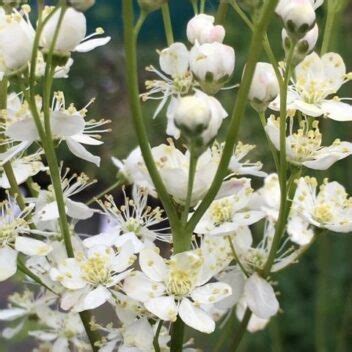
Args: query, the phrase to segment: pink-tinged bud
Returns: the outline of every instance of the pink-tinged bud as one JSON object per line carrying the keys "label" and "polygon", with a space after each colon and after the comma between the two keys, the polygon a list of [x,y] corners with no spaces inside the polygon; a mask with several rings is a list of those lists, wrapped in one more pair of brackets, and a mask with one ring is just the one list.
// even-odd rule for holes
{"label": "pink-tinged bud", "polygon": [[255,71],[249,93],[248,97],[252,105],[256,110],[263,111],[266,109],[270,102],[274,100],[278,96],[279,92],[279,84],[273,67],[271,64],[263,62],[258,62],[256,66]]}
{"label": "pink-tinged bud", "polygon": [[187,36],[189,41],[193,44],[198,43],[200,44],[217,42],[222,43],[224,39],[225,35],[225,30],[223,26],[219,25],[214,25],[215,20],[213,16],[205,15],[206,14],[201,14],[194,17],[188,22],[187,29]]}
{"label": "pink-tinged bud", "polygon": [[208,43],[200,45],[196,45],[191,49],[190,56],[190,66],[191,70],[198,80],[203,90],[208,94],[214,94],[220,90],[229,79],[234,70],[235,64],[235,53],[233,48],[229,46],[216,42],[212,43]]}
{"label": "pink-tinged bud", "polygon": [[312,4],[311,0],[281,0],[276,10],[276,11],[282,19],[284,23],[286,30],[289,35],[299,39],[305,36],[306,33],[311,29],[312,29],[316,21],[316,16],[314,8]]}

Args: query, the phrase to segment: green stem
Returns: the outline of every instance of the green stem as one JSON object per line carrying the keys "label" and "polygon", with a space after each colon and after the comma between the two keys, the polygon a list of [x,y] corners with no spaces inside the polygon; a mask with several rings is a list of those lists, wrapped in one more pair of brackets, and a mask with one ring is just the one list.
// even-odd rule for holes
{"label": "green stem", "polygon": [[228,1],[226,0],[220,0],[215,19],[216,24],[223,25],[226,19],[226,18],[228,11]]}
{"label": "green stem", "polygon": [[205,4],[206,0],[200,0],[200,13],[204,13],[205,11]]}
{"label": "green stem", "polygon": [[217,172],[210,188],[208,192],[188,223],[187,228],[189,231],[193,231],[196,225],[200,220],[214,199],[220,188],[227,171],[230,160],[233,154],[233,149],[237,139],[241,120],[244,115],[247,104],[247,99],[257,61],[262,50],[263,36],[269,24],[270,20],[274,13],[278,0],[270,0],[265,2],[259,21],[256,23],[250,46],[248,58],[242,80],[229,126],[224,148]]}
{"label": "green stem", "polygon": [[195,15],[199,14],[198,13],[198,1],[196,0],[190,0],[191,2],[194,14]]}
{"label": "green stem", "polygon": [[137,55],[136,44],[137,36],[133,29],[133,5],[131,0],[123,0],[124,37],[124,42],[126,55],[127,85],[132,116],[139,144],[141,149],[142,155],[149,173],[155,187],[165,210],[168,216],[171,228],[175,231],[179,229],[179,219],[175,208],[157,169],[154,161],[145,126],[139,97],[138,80]]}
{"label": "green stem", "polygon": [[252,315],[252,312],[247,308],[243,317],[240,325],[236,332],[236,333],[231,344],[229,351],[234,352],[236,352],[242,340],[247,328],[249,322]]}
{"label": "green stem", "polygon": [[329,304],[327,295],[328,289],[328,284],[327,275],[329,271],[330,264],[328,259],[330,255],[330,250],[331,250],[327,236],[321,236],[318,243],[318,265],[319,271],[316,290],[317,294],[316,298],[315,313],[315,347],[316,352],[324,352],[328,351],[327,338],[327,323],[328,319],[327,315]]}
{"label": "green stem", "polygon": [[172,45],[174,43],[174,39],[172,26],[170,12],[168,3],[166,3],[162,5],[161,9],[164,26],[165,33],[167,41],[168,46]]}
{"label": "green stem", "polygon": [[153,345],[155,352],[160,352],[159,338],[161,330],[163,325],[163,321],[161,319],[158,324],[157,328],[153,341]]}
{"label": "green stem", "polygon": [[104,196],[108,193],[121,186],[125,184],[124,180],[118,179],[117,181],[107,188],[97,195],[92,198],[85,204],[88,205],[88,206],[92,204],[97,200],[98,200]]}
{"label": "green stem", "polygon": [[181,318],[178,315],[176,322],[172,324],[172,329],[170,346],[170,352],[181,352],[183,351],[183,347],[184,333],[185,326]]}
{"label": "green stem", "polygon": [[[286,63],[286,70],[284,80],[284,84],[280,86],[280,135],[279,170],[280,196],[280,205],[279,216],[271,248],[263,270],[264,277],[270,274],[271,268],[274,262],[286,224],[286,222],[288,215],[287,208],[288,210],[288,203],[287,171],[286,141],[286,130],[287,108],[287,92],[291,74],[291,69],[295,46],[292,44]],[[294,172],[290,177],[289,183],[292,184],[297,175]]]}
{"label": "green stem", "polygon": [[183,225],[186,225],[190,209],[192,198],[193,189],[196,171],[197,161],[198,161],[198,157],[195,151],[195,149],[192,144],[189,151],[190,153],[190,159],[188,179],[187,194],[183,213],[182,214],[181,220]]}
{"label": "green stem", "polygon": [[213,348],[213,352],[221,352],[225,351],[224,345],[230,341],[234,331],[233,328],[237,321],[236,309],[234,308],[233,308],[225,324],[222,328],[220,328],[221,333],[217,340],[216,339],[216,344]]}
{"label": "green stem", "polygon": [[335,1],[333,0],[327,0],[326,3],[327,10],[327,14],[324,31],[322,44],[321,49],[321,55],[324,55],[329,49],[331,42],[333,34],[333,30],[335,22],[337,16],[337,12],[335,9]]}

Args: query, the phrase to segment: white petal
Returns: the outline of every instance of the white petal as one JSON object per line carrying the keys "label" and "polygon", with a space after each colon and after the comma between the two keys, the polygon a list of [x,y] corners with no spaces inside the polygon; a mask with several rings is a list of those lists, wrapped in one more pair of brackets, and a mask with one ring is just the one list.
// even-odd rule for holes
{"label": "white petal", "polygon": [[352,106],[349,104],[347,104],[337,100],[327,100],[323,102],[322,101],[321,107],[323,111],[325,116],[333,120],[338,121],[344,122],[345,121],[352,121]]}
{"label": "white petal", "polygon": [[130,297],[139,301],[144,302],[152,298],[160,296],[165,292],[165,286],[162,284],[151,280],[144,274],[140,272],[134,272],[134,274],[125,279],[123,286],[123,291]]}
{"label": "white petal", "polygon": [[271,285],[267,281],[262,278],[255,272],[245,283],[244,292],[246,302],[248,306],[254,314],[263,319],[267,319],[274,315],[278,312],[279,308],[279,304],[276,297],[275,293]]}
{"label": "white petal", "polygon": [[296,243],[301,246],[303,246],[309,244],[312,240],[314,236],[314,231],[310,228],[309,227],[310,224],[300,216],[294,216],[289,219],[287,227],[287,231],[289,235],[292,242]]}
{"label": "white petal", "polygon": [[186,73],[189,66],[189,53],[186,47],[183,43],[174,43],[169,47],[161,51],[159,62],[160,60],[160,66],[163,71],[168,74],[172,76],[181,76]]}
{"label": "white petal", "polygon": [[177,317],[177,307],[173,296],[162,296],[162,297],[158,297],[153,299],[148,300],[145,304],[146,309],[155,315],[162,320],[167,321],[175,321]]}
{"label": "white petal", "polygon": [[26,319],[23,319],[20,323],[13,327],[8,327],[2,330],[2,336],[6,339],[11,339],[16,335],[21,332],[23,328],[26,321]]}
{"label": "white petal", "polygon": [[318,117],[324,114],[324,110],[318,106],[314,104],[310,104],[300,100],[296,100],[294,104],[295,108],[300,111],[309,116],[314,117]]}
{"label": "white petal", "polygon": [[94,212],[94,210],[89,208],[88,206],[83,203],[79,202],[76,202],[69,199],[66,200],[67,210],[67,215],[74,219],[84,220],[89,218],[93,216]]}
{"label": "white petal", "polygon": [[82,132],[83,132],[85,125],[85,121],[83,117],[79,114],[71,115],[67,113],[60,111],[53,111],[51,115],[51,126],[53,135],[59,137],[68,137],[73,136]]}
{"label": "white petal", "polygon": [[15,246],[16,250],[30,256],[45,256],[47,255],[53,250],[52,246],[49,245],[42,241],[31,238],[20,236],[19,235],[16,239]]}
{"label": "white petal", "polygon": [[39,140],[39,137],[36,126],[33,119],[32,118],[28,118],[28,119],[21,120],[12,124],[6,129],[5,134],[14,140],[24,142],[24,141],[31,142],[36,141],[34,140]]}
{"label": "white petal", "polygon": [[52,352],[70,352],[69,346],[69,342],[68,342],[67,338],[61,337],[59,337],[54,343],[52,347]]}
{"label": "white petal", "polygon": [[88,40],[80,44],[76,47],[74,51],[84,53],[88,52],[95,49],[95,48],[106,45],[111,39],[111,37],[104,37],[102,38],[97,38]]}
{"label": "white petal", "polygon": [[93,290],[86,295],[82,300],[81,304],[79,304],[73,309],[78,312],[88,310],[94,309],[102,305],[108,300],[111,298],[111,294],[109,290],[103,286],[99,286]]}
{"label": "white petal", "polygon": [[0,310],[0,320],[5,321],[12,321],[24,316],[25,315],[27,314],[27,310],[26,310],[22,308],[7,308],[9,309],[4,309]]}
{"label": "white petal", "polygon": [[70,138],[69,137],[66,141],[68,147],[71,152],[77,157],[92,163],[99,167],[100,165],[100,157],[93,155],[80,144],[74,140]]}
{"label": "white petal", "polygon": [[0,282],[3,281],[7,280],[7,279],[15,274],[17,270],[17,258],[18,252],[8,247],[3,247],[5,248],[0,248]]}
{"label": "white petal", "polygon": [[37,215],[39,221],[47,221],[54,220],[59,218],[59,213],[57,205],[58,204],[54,201],[42,207],[36,215]]}
{"label": "white petal", "polygon": [[79,143],[90,145],[102,145],[103,143],[102,141],[98,140],[86,135],[82,134],[78,134],[71,137],[73,139]]}
{"label": "white petal", "polygon": [[209,315],[202,310],[194,306],[188,298],[184,298],[181,303],[179,307],[179,315],[182,320],[189,326],[201,332],[206,333],[212,333],[215,329],[215,322],[211,319]]}
{"label": "white petal", "polygon": [[220,282],[210,283],[198,288],[194,289],[191,294],[191,298],[197,303],[202,304],[210,304],[215,303],[224,299],[232,294],[232,289],[228,284]]}
{"label": "white petal", "polygon": [[168,270],[166,265],[162,257],[157,253],[156,253],[155,249],[148,248],[140,251],[139,263],[143,272],[152,280],[155,281],[160,282],[164,281],[167,275]]}

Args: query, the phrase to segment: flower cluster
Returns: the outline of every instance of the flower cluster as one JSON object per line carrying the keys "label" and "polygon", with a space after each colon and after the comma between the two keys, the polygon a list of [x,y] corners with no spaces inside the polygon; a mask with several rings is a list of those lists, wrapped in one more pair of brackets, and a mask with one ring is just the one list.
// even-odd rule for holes
{"label": "flower cluster", "polygon": [[[238,86],[230,83],[235,69],[235,50],[224,42],[227,30],[215,18],[200,11],[187,24],[186,32],[188,43],[175,42],[158,52],[160,71],[150,64],[146,69],[158,78],[146,81],[146,91],[139,95],[133,64],[136,59],[133,55],[140,27],[148,14],[161,8],[165,17],[168,13],[167,1],[138,0],[142,15],[133,28],[133,3],[129,0],[123,0],[128,81],[139,144],[123,161],[112,156],[122,191],[119,199],[105,192],[96,199],[95,206],[80,200],[81,193],[96,182],[83,173],[72,171],[59,162],[58,147],[64,145],[74,157],[99,166],[101,159],[87,148],[102,145],[101,134],[110,132],[107,120],[88,120],[88,108],[94,99],[82,108],[66,103],[65,94],[53,88],[57,79],[68,78],[74,52],[84,53],[108,43],[111,37],[94,37],[103,33],[101,27],[88,37],[85,12],[95,1],[72,1],[52,7],[40,7],[36,27],[31,24],[29,6],[10,2],[0,9],[0,75],[1,81],[0,118],[0,188],[5,189],[6,198],[0,205],[0,281],[5,281],[20,271],[31,285],[22,292],[9,295],[7,308],[0,310],[0,319],[8,324],[1,335],[9,340],[24,329],[26,320],[35,319],[37,323],[27,333],[39,343],[36,351],[99,351],[104,352],[195,351],[192,339],[184,343],[182,339],[184,325],[206,334],[214,333],[218,320],[225,324],[234,313],[250,332],[263,329],[280,310],[275,274],[298,262],[301,257],[324,231],[347,233],[352,231],[352,199],[341,184],[325,179],[319,187],[317,179],[308,175],[310,170],[325,170],[352,154],[352,143],[337,138],[328,147],[318,117],[342,122],[352,120],[352,107],[336,94],[351,78],[341,57],[335,53],[318,54],[314,50],[318,37],[316,10],[323,1],[303,0],[281,0],[275,10],[282,21],[283,62],[277,61],[266,39],[263,44],[271,62],[252,62],[263,39],[261,33],[242,75],[238,97],[225,141],[221,141],[220,129],[229,114],[220,101],[220,91]],[[256,146],[237,141],[239,126],[247,101],[258,114],[272,152],[276,171],[267,174],[261,162],[251,162],[247,156]],[[150,147],[146,137],[141,105],[155,99],[160,101],[153,116],[165,115],[167,142]],[[266,22],[254,27],[252,21],[261,21],[261,16],[246,17],[246,11],[268,11],[270,0],[263,4],[239,9],[253,31],[263,27]],[[99,217],[104,224],[96,234],[85,234],[77,224],[82,221]],[[115,322],[99,321],[89,312],[108,305]],[[49,186],[38,185],[32,179],[44,172],[50,180]]]}

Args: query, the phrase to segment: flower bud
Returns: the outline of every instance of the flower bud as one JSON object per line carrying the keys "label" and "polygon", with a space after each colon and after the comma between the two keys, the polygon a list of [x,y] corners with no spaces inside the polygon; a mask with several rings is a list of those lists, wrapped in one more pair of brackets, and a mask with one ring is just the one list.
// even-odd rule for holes
{"label": "flower bud", "polygon": [[258,111],[264,111],[267,107],[271,101],[272,101],[278,96],[279,92],[279,84],[273,67],[271,64],[263,62],[258,62],[256,66],[248,97],[251,102],[252,106]]}
{"label": "flower bud", "polygon": [[7,74],[12,74],[26,67],[31,58],[34,35],[32,28],[29,25],[19,14],[12,14],[10,15],[4,16],[4,21],[0,29],[0,72]]}
{"label": "flower bud", "polygon": [[220,90],[229,79],[234,70],[235,64],[235,53],[233,48],[229,46],[216,42],[212,43],[208,43],[200,45],[196,45],[191,49],[190,56],[190,66],[191,70],[198,80],[202,89],[209,94],[214,94]]}
{"label": "flower bud", "polygon": [[316,16],[314,8],[310,0],[281,0],[276,10],[276,11],[282,19],[288,34],[293,37],[299,39],[305,36],[308,31],[313,28],[316,20]]}
{"label": "flower bud", "polygon": [[209,107],[205,100],[195,95],[191,96],[181,97],[178,102],[176,108],[174,118],[175,125],[183,132],[184,132],[186,136],[191,137],[197,136],[203,132],[209,125],[211,114]]}
{"label": "flower bud", "polygon": [[167,113],[168,121],[167,134],[179,138],[181,130],[185,137],[193,143],[199,148],[206,146],[215,138],[223,121],[228,115],[219,101],[215,98],[200,91],[196,91],[195,95],[181,98],[173,98],[170,104]]}
{"label": "flower bud", "polygon": [[[75,50],[75,49],[86,36],[86,19],[83,13],[79,12],[72,8],[68,8],[65,13],[60,27],[54,49],[54,54],[60,56],[70,56],[70,52]],[[59,21],[61,10],[59,10],[50,18],[45,26],[44,26],[41,38],[41,45],[46,53],[49,51],[54,38],[56,29]]]}
{"label": "flower bud", "polygon": [[138,0],[138,3],[140,7],[143,11],[150,12],[158,10],[163,4],[167,2],[167,0]]}
{"label": "flower bud", "polygon": [[70,0],[69,3],[72,7],[79,11],[85,11],[91,7],[95,4],[95,0]]}
{"label": "flower bud", "polygon": [[214,25],[215,19],[213,16],[205,15],[206,14],[201,14],[194,17],[188,22],[187,29],[187,36],[189,41],[193,44],[197,42],[200,44],[217,42],[222,43],[224,39],[225,35],[225,30],[223,26],[219,25]]}
{"label": "flower bud", "polygon": [[[316,24],[304,37],[297,42],[293,58],[293,61],[295,65],[299,64],[303,59],[313,51],[317,42],[319,33],[318,25]],[[287,33],[287,32],[284,28],[282,31],[282,39],[284,48],[286,53],[290,50],[292,43],[290,38]]]}

